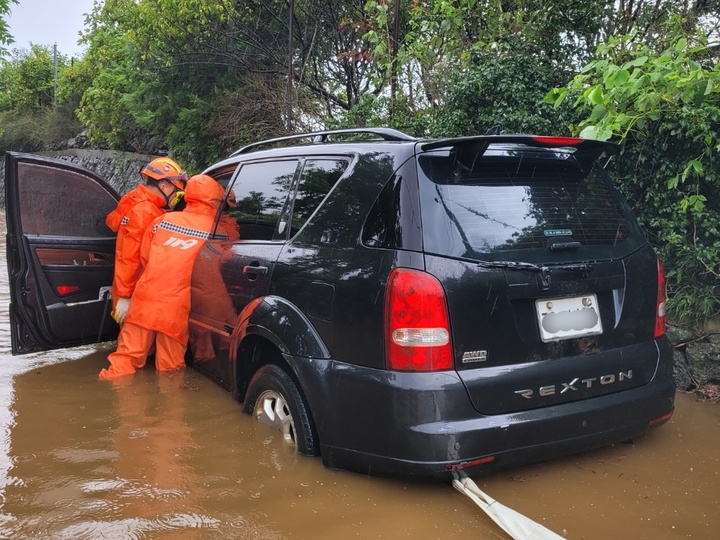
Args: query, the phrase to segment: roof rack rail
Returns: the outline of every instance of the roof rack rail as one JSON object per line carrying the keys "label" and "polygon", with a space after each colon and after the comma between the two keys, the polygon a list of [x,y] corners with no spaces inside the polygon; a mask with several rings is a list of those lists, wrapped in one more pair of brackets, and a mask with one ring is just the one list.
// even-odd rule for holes
{"label": "roof rack rail", "polygon": [[397,130],[390,128],[351,128],[347,129],[330,130],[291,135],[256,142],[242,147],[231,154],[230,157],[249,152],[261,146],[273,144],[280,142],[311,138],[315,144],[328,142],[330,136],[345,134],[370,134],[379,136],[383,141],[413,141],[417,139]]}

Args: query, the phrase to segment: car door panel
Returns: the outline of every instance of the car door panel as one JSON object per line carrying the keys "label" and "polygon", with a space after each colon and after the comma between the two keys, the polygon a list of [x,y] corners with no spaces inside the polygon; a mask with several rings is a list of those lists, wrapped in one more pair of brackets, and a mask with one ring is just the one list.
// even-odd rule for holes
{"label": "car door panel", "polygon": [[[228,192],[232,191],[236,197],[235,205],[223,207],[224,217],[235,221],[239,227],[240,239],[232,240],[233,231],[227,230],[220,223],[216,228],[216,238],[207,241],[195,262],[192,279],[192,305],[190,319],[190,347],[195,367],[204,372],[230,391],[234,391],[235,371],[230,361],[230,350],[232,333],[243,321],[239,319],[246,306],[256,298],[266,296],[270,291],[270,283],[273,267],[288,235],[287,218],[289,211],[288,196],[296,179],[300,161],[296,159],[283,159],[275,161],[265,161],[242,164],[227,181]],[[216,171],[205,171],[213,177],[223,177],[222,170]]]}
{"label": "car door panel", "polygon": [[228,389],[232,388],[233,372],[229,359],[231,335],[240,322],[239,318],[244,308],[254,299],[268,294],[273,267],[283,244],[278,242],[239,241],[233,244],[223,241],[211,240],[204,246],[197,259],[193,270],[192,293],[192,311],[190,317],[190,345],[195,367],[207,373]]}
{"label": "car door panel", "polygon": [[110,296],[114,264],[115,235],[104,224],[105,215],[116,206],[119,196],[110,186],[91,172],[62,161],[26,154],[6,153],[6,191],[7,259],[10,288],[10,315],[12,350],[13,355],[111,340],[117,338],[118,328],[109,315],[111,307]]}
{"label": "car door panel", "polygon": [[189,322],[189,346],[194,367],[206,373],[219,384],[227,388],[230,383],[227,377],[227,363],[230,339],[236,318],[236,313],[231,302],[227,288],[222,279],[222,266],[226,257],[227,242],[215,240],[208,240],[200,251],[194,264],[191,285],[191,310]]}

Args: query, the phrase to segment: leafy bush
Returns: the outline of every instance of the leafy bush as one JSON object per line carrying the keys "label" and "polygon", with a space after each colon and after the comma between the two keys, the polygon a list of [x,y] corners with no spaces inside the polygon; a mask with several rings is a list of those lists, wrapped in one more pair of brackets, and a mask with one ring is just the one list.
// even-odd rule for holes
{"label": "leafy bush", "polygon": [[701,34],[688,37],[683,30],[681,20],[675,19],[669,23],[664,38],[652,44],[639,43],[632,35],[613,38],[599,48],[597,57],[565,88],[556,88],[547,95],[547,101],[561,104],[569,97],[575,98],[574,104],[586,117],[574,129],[581,137],[617,140],[624,150],[615,165],[616,177],[647,231],[666,267],[670,314],[679,321],[698,322],[720,312],[720,231],[720,169],[716,163],[716,153],[720,146],[720,68],[707,47],[707,37]]}
{"label": "leafy bush", "polygon": [[12,111],[0,111],[0,125],[2,125],[2,131],[0,134],[0,147],[6,150],[11,150],[27,152],[35,152],[41,150],[45,147],[45,143],[42,134],[44,130],[44,121],[45,115],[41,113],[30,114],[26,113],[20,113]]}

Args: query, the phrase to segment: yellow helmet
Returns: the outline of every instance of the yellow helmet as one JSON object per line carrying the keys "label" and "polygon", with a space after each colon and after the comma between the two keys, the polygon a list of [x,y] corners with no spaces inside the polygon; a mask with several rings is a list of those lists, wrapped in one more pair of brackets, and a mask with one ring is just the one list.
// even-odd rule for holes
{"label": "yellow helmet", "polygon": [[156,181],[167,181],[171,183],[179,190],[184,190],[187,182],[187,173],[174,161],[167,157],[161,157],[153,160],[141,171],[141,175]]}

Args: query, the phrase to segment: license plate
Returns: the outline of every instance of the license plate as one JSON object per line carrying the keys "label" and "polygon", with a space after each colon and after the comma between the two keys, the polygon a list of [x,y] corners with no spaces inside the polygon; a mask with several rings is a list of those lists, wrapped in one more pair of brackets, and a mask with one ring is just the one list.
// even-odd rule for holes
{"label": "license plate", "polygon": [[549,342],[601,334],[602,328],[596,294],[588,294],[583,296],[536,300],[536,309],[542,342]]}

